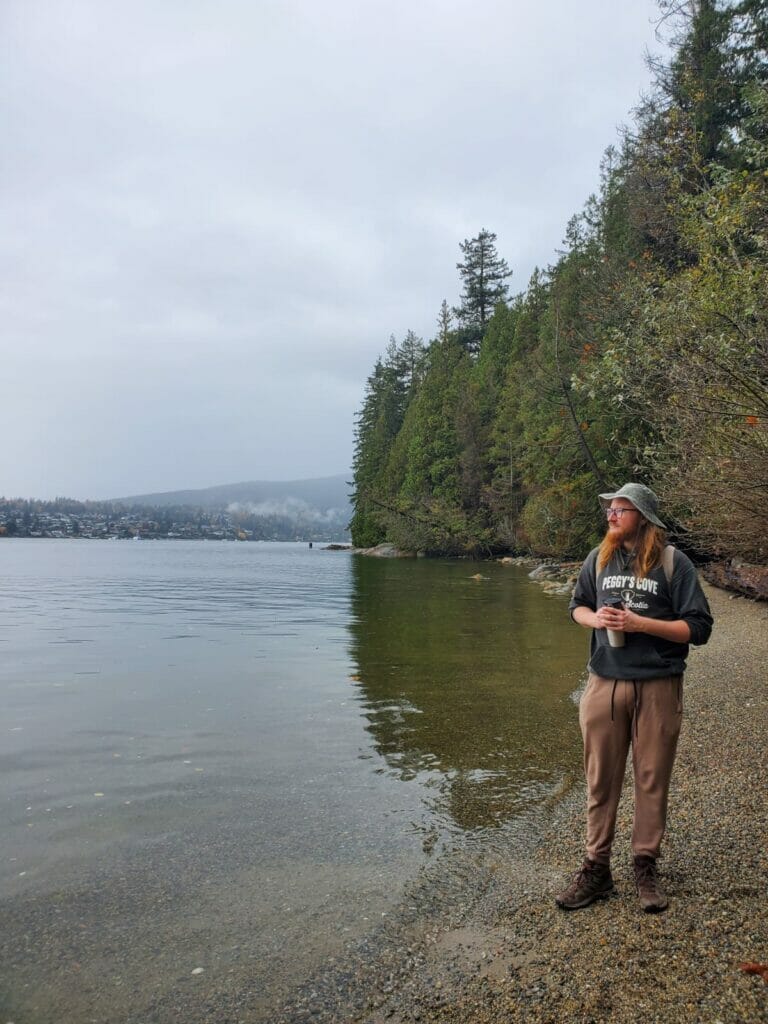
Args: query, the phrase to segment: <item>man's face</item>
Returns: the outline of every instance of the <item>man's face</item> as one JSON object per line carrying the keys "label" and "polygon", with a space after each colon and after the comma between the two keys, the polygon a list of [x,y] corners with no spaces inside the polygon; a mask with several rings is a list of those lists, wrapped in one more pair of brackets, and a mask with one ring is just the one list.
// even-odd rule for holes
{"label": "man's face", "polygon": [[636,537],[640,523],[641,515],[628,499],[622,498],[616,498],[611,501],[609,510],[607,512],[608,534],[613,540],[629,547]]}

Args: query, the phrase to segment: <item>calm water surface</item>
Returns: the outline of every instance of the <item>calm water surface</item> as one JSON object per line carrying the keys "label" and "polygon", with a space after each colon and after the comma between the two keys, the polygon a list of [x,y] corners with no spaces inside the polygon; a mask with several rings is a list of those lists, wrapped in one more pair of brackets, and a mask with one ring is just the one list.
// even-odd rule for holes
{"label": "calm water surface", "polygon": [[586,638],[568,619],[565,598],[547,595],[520,570],[491,563],[380,560],[288,544],[4,540],[0,544],[0,767],[0,897],[3,913],[1,1010],[17,1023],[163,1020],[162,1007],[187,985],[252,986],[251,1019],[268,1019],[272,1008],[326,956],[339,953],[396,908],[405,884],[429,861],[471,844],[504,848],[506,830],[562,791],[579,769],[579,738],[573,694],[586,657]]}

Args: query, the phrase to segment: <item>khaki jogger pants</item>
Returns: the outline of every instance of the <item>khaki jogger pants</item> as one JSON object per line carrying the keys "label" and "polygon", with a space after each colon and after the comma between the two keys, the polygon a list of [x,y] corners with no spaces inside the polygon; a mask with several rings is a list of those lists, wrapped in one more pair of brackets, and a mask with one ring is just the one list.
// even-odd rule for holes
{"label": "khaki jogger pants", "polygon": [[657,858],[665,828],[669,788],[682,717],[682,675],[640,681],[608,679],[590,674],[587,685],[580,702],[579,718],[584,744],[584,761],[588,792],[587,813],[587,856],[598,863],[609,864],[628,751],[632,747],[635,799],[632,845],[633,854]]}

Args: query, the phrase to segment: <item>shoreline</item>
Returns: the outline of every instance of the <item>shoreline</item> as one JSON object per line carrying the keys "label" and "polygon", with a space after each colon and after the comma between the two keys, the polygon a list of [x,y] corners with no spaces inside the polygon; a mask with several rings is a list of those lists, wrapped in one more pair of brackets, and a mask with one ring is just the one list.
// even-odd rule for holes
{"label": "shoreline", "polygon": [[286,1024],[298,1022],[381,1024],[496,1024],[502,1022],[676,1022],[686,1020],[740,1024],[768,1021],[768,986],[761,977],[741,972],[740,962],[768,962],[768,909],[764,892],[768,875],[768,809],[763,768],[768,727],[768,607],[705,584],[716,626],[708,646],[692,650],[686,675],[684,720],[671,791],[668,828],[659,867],[671,908],[661,916],[641,913],[634,893],[628,837],[632,814],[630,764],[620,806],[613,866],[618,895],[581,911],[566,913],[554,906],[554,895],[582,861],[585,790],[580,779],[553,809],[532,843],[510,832],[493,849],[460,851],[448,872],[437,862],[404,902],[401,914],[363,945],[312,978],[274,1020]]}
{"label": "shoreline", "polygon": [[[531,567],[530,577],[552,593],[569,593],[575,583],[583,559],[567,560],[529,554],[521,555],[508,554],[484,557],[465,555],[427,555],[423,552],[400,549],[388,542],[369,548],[348,547],[349,553],[369,557],[407,559],[433,557],[497,562],[501,565]],[[728,592],[759,601],[768,601],[768,564],[754,564],[745,562],[735,556],[722,561],[711,561],[700,566],[700,574],[708,582]]]}

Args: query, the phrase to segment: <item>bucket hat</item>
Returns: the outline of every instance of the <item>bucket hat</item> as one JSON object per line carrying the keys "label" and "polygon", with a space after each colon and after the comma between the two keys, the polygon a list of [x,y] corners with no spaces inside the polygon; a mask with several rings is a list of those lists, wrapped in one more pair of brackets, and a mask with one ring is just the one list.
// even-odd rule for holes
{"label": "bucket hat", "polygon": [[668,529],[658,516],[659,501],[657,495],[648,487],[639,483],[627,483],[615,492],[600,494],[599,499],[603,508],[607,508],[613,498],[625,498],[650,522],[663,529]]}

